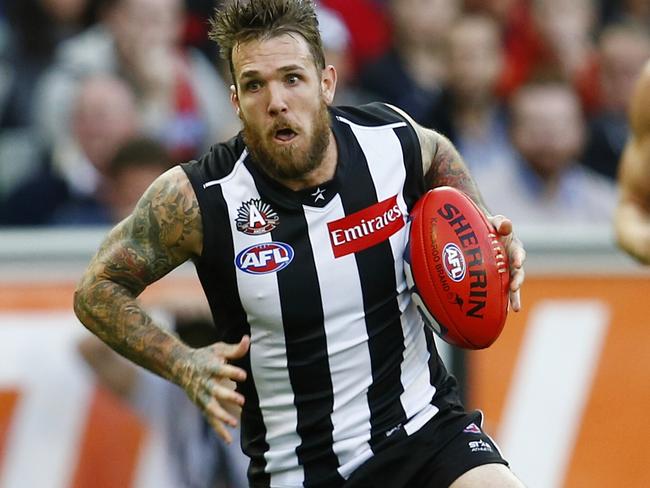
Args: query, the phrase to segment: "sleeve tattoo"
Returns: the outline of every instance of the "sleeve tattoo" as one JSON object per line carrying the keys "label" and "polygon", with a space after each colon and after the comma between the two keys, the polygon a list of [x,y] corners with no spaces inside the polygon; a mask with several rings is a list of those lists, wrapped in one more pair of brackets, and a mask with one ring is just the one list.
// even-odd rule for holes
{"label": "sleeve tattoo", "polygon": [[138,303],[137,297],[146,287],[195,255],[198,249],[196,244],[201,242],[201,220],[196,198],[182,170],[178,167],[169,171],[155,181],[140,200],[132,214],[111,231],[90,263],[75,293],[74,305],[76,314],[86,327],[119,353],[155,373],[178,384],[183,384],[186,379],[184,365],[189,349],[172,335],[156,325]]}
{"label": "sleeve tattoo", "polygon": [[477,186],[461,156],[452,143],[445,136],[433,131],[427,131],[427,137],[433,138],[432,145],[432,154],[430,164],[425,175],[425,183],[428,189],[440,186],[450,186],[461,190],[465,193],[489,216],[489,213],[484,203]]}

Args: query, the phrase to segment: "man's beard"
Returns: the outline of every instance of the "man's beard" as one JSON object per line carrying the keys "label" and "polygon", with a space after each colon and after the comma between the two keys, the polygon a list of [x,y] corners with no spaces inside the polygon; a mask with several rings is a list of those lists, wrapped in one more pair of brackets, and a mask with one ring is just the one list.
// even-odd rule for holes
{"label": "man's beard", "polygon": [[[320,166],[329,143],[330,117],[326,104],[322,102],[318,112],[314,117],[313,124],[313,132],[305,150],[293,144],[279,145],[268,143],[264,135],[250,127],[246,120],[242,118],[244,140],[255,161],[261,166],[264,171],[272,177],[280,180],[299,179],[305,176]],[[288,121],[282,118],[278,118],[269,132],[273,135],[278,128],[292,128]],[[303,132],[299,132],[299,137],[303,138],[307,135]]]}

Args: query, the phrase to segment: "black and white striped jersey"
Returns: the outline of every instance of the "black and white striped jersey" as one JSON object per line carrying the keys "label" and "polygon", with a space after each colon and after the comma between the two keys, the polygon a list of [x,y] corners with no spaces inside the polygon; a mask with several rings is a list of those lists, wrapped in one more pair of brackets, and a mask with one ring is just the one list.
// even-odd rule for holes
{"label": "black and white striped jersey", "polygon": [[256,167],[240,135],[223,144],[216,145],[202,159],[183,165],[196,193],[202,214],[204,238],[203,253],[196,265],[216,322],[226,342],[237,342],[243,334],[251,334],[250,353],[238,364],[248,371],[248,380],[238,388],[247,399],[242,414],[242,446],[251,459],[249,478],[253,487],[337,487],[392,438],[412,434],[440,411],[458,403],[455,384],[440,361],[431,336],[410,299],[403,269],[403,253],[407,239],[407,215],[417,199],[425,191],[419,142],[412,126],[397,113],[383,104],[329,109],[338,150],[338,163],[334,179],[317,187],[300,191],[288,190]]}

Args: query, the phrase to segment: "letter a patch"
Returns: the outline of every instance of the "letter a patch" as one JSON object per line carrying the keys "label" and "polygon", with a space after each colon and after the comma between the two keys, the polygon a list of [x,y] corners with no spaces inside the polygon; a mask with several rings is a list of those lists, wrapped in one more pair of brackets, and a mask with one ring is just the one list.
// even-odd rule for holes
{"label": "letter a patch", "polygon": [[279,217],[269,204],[262,202],[261,199],[250,199],[239,207],[237,211],[237,216],[235,220],[237,230],[248,235],[259,235],[267,233],[276,228],[279,224]]}

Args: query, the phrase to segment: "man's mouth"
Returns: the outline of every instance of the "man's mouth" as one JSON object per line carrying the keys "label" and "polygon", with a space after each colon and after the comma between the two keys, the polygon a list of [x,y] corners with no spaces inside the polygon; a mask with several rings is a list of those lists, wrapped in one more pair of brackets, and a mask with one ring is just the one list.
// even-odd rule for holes
{"label": "man's mouth", "polygon": [[282,142],[289,142],[294,139],[298,135],[295,131],[289,128],[283,128],[275,131],[274,136],[275,139]]}

